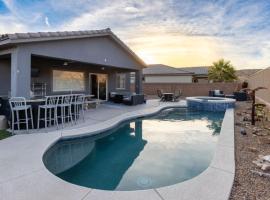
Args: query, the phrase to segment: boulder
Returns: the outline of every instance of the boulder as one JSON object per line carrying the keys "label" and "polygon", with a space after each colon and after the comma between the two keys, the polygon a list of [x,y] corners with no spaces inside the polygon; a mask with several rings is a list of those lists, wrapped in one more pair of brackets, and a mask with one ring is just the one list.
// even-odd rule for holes
{"label": "boulder", "polygon": [[269,171],[270,169],[270,155],[264,156],[260,155],[257,157],[260,157],[256,160],[252,162],[256,165],[258,165],[256,166],[260,168],[264,171]]}
{"label": "boulder", "polygon": [[243,127],[242,129],[241,127],[240,132],[242,135],[247,135],[247,133],[245,129]]}
{"label": "boulder", "polygon": [[257,153],[259,152],[256,148],[252,147],[248,147],[248,149],[250,152]]}
{"label": "boulder", "polygon": [[263,164],[261,168],[263,171],[267,171],[270,170],[270,163],[266,163],[264,164]]}
{"label": "boulder", "polygon": [[266,161],[270,163],[270,155],[267,155],[262,157],[263,161]]}
{"label": "boulder", "polygon": [[1,115],[0,116],[0,130],[4,130],[7,129],[7,120],[5,116]]}

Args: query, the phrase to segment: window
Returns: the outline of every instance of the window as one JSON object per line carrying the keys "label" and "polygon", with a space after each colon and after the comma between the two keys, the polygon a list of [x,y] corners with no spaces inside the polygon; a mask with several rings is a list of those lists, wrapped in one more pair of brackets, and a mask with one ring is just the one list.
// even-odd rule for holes
{"label": "window", "polygon": [[130,83],[133,84],[135,83],[135,78],[136,80],[135,76],[135,72],[131,72],[130,75]]}
{"label": "window", "polygon": [[125,89],[126,83],[126,74],[122,73],[118,73],[120,74],[116,74],[116,89]]}
{"label": "window", "polygon": [[85,90],[84,73],[82,72],[60,71],[62,70],[53,70],[53,90],[54,92],[69,91],[83,91]]}

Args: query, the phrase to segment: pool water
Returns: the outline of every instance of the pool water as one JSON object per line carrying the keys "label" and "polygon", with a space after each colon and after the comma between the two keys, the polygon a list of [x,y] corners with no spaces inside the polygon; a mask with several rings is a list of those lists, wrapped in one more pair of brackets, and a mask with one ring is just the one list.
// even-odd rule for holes
{"label": "pool water", "polygon": [[124,191],[148,189],[171,185],[193,178],[203,172],[209,165],[213,157],[224,114],[224,112],[218,112],[194,111],[186,109],[174,109],[165,109],[155,116],[142,118],[130,121],[124,122],[118,127],[114,129],[97,136],[61,141],[45,154],[43,160],[48,169],[62,179],[75,184],[91,188],[106,190],[119,190]]}

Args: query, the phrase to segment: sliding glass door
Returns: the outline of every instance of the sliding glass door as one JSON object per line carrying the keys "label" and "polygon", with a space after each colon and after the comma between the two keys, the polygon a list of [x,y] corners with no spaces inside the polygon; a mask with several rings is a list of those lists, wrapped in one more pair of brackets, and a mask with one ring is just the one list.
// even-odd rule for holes
{"label": "sliding glass door", "polygon": [[95,95],[95,98],[103,100],[107,100],[108,98],[108,78],[107,74],[101,74],[91,73],[89,74],[90,92],[91,94]]}

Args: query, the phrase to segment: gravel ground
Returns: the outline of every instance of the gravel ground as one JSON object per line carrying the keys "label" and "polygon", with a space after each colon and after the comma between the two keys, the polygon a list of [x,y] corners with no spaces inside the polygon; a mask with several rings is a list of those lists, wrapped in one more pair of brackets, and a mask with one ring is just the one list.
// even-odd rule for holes
{"label": "gravel ground", "polygon": [[[261,177],[257,175],[251,173],[251,170],[261,171],[256,165],[251,162],[258,158],[258,155],[270,155],[270,131],[265,130],[258,132],[261,133],[266,134],[266,136],[258,136],[254,135],[252,130],[253,126],[244,124],[249,122],[243,122],[243,116],[249,116],[244,112],[250,112],[251,103],[244,102],[242,103],[237,103],[235,114],[235,122],[237,123],[235,126],[235,150],[236,168],[236,172],[235,179],[230,198],[230,200],[270,200],[270,178]],[[247,135],[245,136],[240,134],[241,127],[245,128]],[[257,127],[262,127],[262,122],[256,122]],[[266,122],[266,127],[270,127],[270,122]],[[239,125],[238,123],[245,123]]]}

